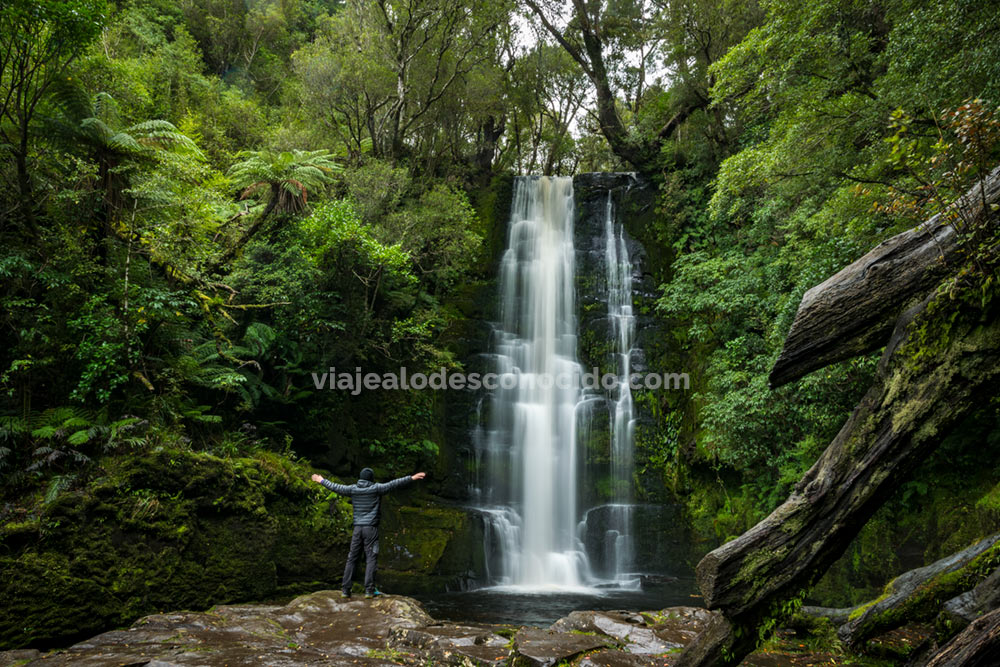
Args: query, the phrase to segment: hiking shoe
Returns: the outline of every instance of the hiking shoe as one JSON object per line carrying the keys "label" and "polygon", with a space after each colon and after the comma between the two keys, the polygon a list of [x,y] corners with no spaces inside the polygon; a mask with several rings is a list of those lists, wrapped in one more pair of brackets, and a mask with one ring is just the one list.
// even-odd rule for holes
{"label": "hiking shoe", "polygon": [[351,596],[351,592],[341,591],[340,593],[340,597],[343,598],[350,598]]}
{"label": "hiking shoe", "polygon": [[364,598],[369,599],[377,597],[382,596],[382,595],[381,591],[376,590],[372,592],[366,592]]}

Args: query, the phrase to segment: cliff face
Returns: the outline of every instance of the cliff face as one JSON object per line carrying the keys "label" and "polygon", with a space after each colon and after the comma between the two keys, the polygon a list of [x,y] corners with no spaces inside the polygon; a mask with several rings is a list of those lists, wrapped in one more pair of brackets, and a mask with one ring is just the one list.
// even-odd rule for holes
{"label": "cliff face", "polygon": [[[577,269],[576,285],[579,314],[579,356],[586,373],[597,367],[600,373],[616,373],[613,324],[608,317],[608,296],[606,226],[608,198],[610,194],[615,225],[622,225],[625,248],[632,266],[631,285],[635,332],[629,363],[633,374],[682,372],[675,352],[669,349],[663,320],[654,315],[659,283],[669,266],[669,257],[656,251],[657,245],[649,236],[657,192],[649,182],[631,173],[591,173],[574,176],[574,196],[577,212],[574,231]],[[635,558],[644,571],[682,573],[690,554],[690,536],[684,513],[664,483],[661,467],[650,461],[664,432],[661,420],[664,407],[683,402],[684,391],[661,389],[633,391],[634,409],[634,470],[630,486],[632,501],[636,503],[632,517]],[[602,563],[600,541],[611,518],[605,503],[613,500],[610,494],[610,412],[614,405],[610,403],[594,411],[588,441],[583,443],[586,461],[583,504],[594,507],[587,515],[586,547],[600,572]]]}

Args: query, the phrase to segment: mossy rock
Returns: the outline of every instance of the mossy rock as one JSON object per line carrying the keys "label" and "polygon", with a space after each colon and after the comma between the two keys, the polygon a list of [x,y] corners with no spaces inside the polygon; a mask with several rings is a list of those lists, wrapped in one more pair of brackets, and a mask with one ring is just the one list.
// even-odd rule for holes
{"label": "mossy rock", "polygon": [[[169,609],[204,609],[216,604],[267,599],[282,592],[311,590],[316,581],[339,582],[349,533],[350,517],[347,503],[328,503],[325,491],[307,481],[309,469],[267,452],[255,458],[224,459],[196,452],[166,449],[131,457],[119,457],[98,461],[106,474],[83,489],[65,493],[38,510],[39,518],[0,528],[0,592],[6,611],[0,622],[0,647],[51,646],[69,642],[114,626],[124,625],[143,615]],[[310,586],[295,591],[297,582]]]}
{"label": "mossy rock", "polygon": [[482,529],[480,522],[471,514],[462,508],[448,507],[418,507],[404,506],[384,513],[381,532],[381,546],[379,580],[397,592],[416,593],[460,587],[475,573],[483,570]]}

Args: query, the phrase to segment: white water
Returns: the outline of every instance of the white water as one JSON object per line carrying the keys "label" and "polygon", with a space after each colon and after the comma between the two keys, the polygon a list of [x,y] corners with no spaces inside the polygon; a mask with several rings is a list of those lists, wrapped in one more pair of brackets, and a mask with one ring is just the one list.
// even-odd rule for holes
{"label": "white water", "polygon": [[[476,493],[483,517],[487,568],[486,581],[499,587],[520,590],[590,590],[589,586],[609,584],[593,577],[580,535],[586,534],[589,512],[579,512],[577,482],[583,472],[578,456],[578,443],[587,437],[596,408],[606,403],[610,414],[612,502],[601,506],[604,517],[603,559],[617,586],[636,586],[639,580],[625,577],[635,567],[632,535],[633,401],[627,384],[609,398],[582,389],[582,369],[577,358],[573,189],[571,178],[520,178],[516,181],[506,250],[500,264],[501,323],[493,332],[491,366],[501,377],[500,386],[486,401],[487,426],[476,436]],[[621,226],[615,224],[613,205],[609,192],[605,220],[606,281],[617,376],[628,379],[635,324],[632,312],[632,268]]]}
{"label": "white water", "polygon": [[495,366],[502,379],[490,403],[490,427],[480,443],[480,468],[493,477],[480,481],[481,501],[486,508],[487,557],[495,550],[499,567],[490,573],[493,583],[538,589],[569,589],[583,587],[588,577],[586,557],[576,536],[578,463],[576,447],[577,407],[582,398],[582,370],[577,360],[572,178],[518,178],[515,188],[507,248],[500,265],[501,325],[494,333]]}
{"label": "white water", "polygon": [[612,503],[607,506],[609,517],[605,539],[605,561],[618,581],[632,583],[627,577],[628,572],[634,571],[635,564],[632,524],[632,479],[634,467],[633,451],[635,422],[633,398],[629,384],[635,327],[632,303],[632,266],[624,236],[623,224],[616,224],[612,194],[609,190],[605,209],[605,254],[608,301],[608,317],[614,342],[613,353],[616,359],[618,383],[610,414]]}

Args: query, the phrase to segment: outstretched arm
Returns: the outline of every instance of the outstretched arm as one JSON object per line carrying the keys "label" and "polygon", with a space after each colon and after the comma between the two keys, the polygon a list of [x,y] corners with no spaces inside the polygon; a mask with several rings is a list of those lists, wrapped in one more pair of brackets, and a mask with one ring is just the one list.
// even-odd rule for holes
{"label": "outstretched arm", "polygon": [[401,477],[392,481],[375,485],[376,491],[380,494],[384,494],[401,487],[409,485],[413,481],[423,480],[427,473],[419,472],[413,475]]}
{"label": "outstretched arm", "polygon": [[317,474],[313,474],[311,478],[313,481],[319,483],[325,487],[330,489],[337,493],[344,495],[352,495],[352,487],[330,481]]}

